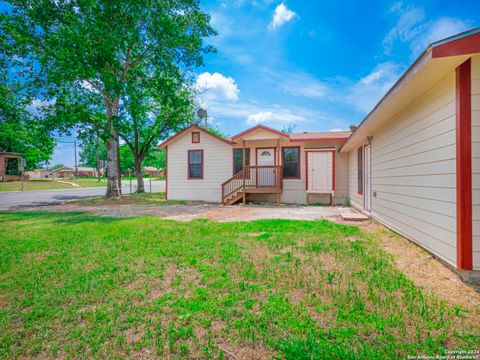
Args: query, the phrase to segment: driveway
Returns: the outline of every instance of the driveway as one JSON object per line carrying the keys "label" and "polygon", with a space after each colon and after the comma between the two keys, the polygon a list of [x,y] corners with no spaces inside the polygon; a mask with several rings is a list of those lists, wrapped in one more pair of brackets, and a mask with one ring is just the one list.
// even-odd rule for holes
{"label": "driveway", "polygon": [[[56,190],[19,191],[0,192],[0,210],[5,210],[20,207],[39,206],[61,204],[68,201],[76,200],[105,194],[106,187],[99,187],[95,188],[80,188]],[[165,191],[165,181],[152,181],[152,192]],[[130,191],[130,186],[129,182],[124,182],[122,189],[123,193],[128,194]],[[148,180],[145,184],[146,190],[148,193],[150,190]],[[132,188],[136,188],[136,182],[132,182]]]}

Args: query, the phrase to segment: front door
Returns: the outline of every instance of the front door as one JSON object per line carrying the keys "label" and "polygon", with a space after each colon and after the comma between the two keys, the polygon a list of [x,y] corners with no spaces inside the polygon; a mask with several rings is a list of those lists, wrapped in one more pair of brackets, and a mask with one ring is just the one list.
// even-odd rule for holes
{"label": "front door", "polygon": [[[257,166],[261,166],[256,172],[258,186],[275,186],[275,167],[274,169],[275,161],[275,148],[257,148],[256,151]],[[263,166],[269,166],[267,167],[261,167]]]}
{"label": "front door", "polygon": [[365,198],[364,202],[365,204],[365,210],[369,212],[371,211],[371,156],[371,145],[366,145],[364,154],[365,158],[365,172],[364,176],[365,182],[365,195],[364,193]]}

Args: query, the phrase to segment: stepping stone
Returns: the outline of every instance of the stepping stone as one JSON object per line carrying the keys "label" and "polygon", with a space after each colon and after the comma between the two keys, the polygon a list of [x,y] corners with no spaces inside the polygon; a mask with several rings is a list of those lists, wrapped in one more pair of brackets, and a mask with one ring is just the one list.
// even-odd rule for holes
{"label": "stepping stone", "polygon": [[369,219],[369,217],[361,213],[354,212],[352,211],[348,211],[350,212],[345,212],[340,214],[343,220],[346,221],[364,221]]}

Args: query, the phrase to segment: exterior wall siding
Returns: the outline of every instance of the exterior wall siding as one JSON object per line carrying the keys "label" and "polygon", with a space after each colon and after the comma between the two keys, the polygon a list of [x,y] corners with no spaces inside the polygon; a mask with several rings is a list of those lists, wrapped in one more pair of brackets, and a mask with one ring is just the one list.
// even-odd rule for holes
{"label": "exterior wall siding", "polygon": [[[173,200],[197,200],[213,202],[221,202],[221,184],[232,175],[232,146],[202,132],[200,134],[200,143],[192,143],[192,139],[191,130],[180,137],[175,141],[168,145],[168,199]],[[188,150],[204,150],[203,179],[188,179]]]}
{"label": "exterior wall siding", "polygon": [[480,55],[476,56],[472,57],[472,84],[471,82],[472,90],[472,182],[473,186],[472,193],[473,244],[472,242],[473,252],[473,270],[480,270]]}
{"label": "exterior wall siding", "polygon": [[[424,247],[452,265],[456,267],[456,149],[455,145],[456,127],[455,74],[452,72],[435,86],[394,117],[384,126],[373,134],[372,147],[372,216],[401,234]],[[350,177],[355,169],[350,164]],[[356,186],[356,178],[349,184]]]}

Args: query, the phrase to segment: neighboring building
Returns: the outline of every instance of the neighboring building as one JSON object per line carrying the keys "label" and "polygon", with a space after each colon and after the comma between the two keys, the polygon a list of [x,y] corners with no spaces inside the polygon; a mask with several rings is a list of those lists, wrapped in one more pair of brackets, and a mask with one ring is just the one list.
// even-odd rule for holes
{"label": "neighboring building", "polygon": [[[162,143],[159,147],[167,149],[167,195],[169,199],[201,200],[231,204],[247,198],[252,200],[302,204],[312,202],[343,204],[347,203],[347,177],[348,159],[347,155],[340,154],[336,151],[350,135],[350,131],[336,132],[321,132],[286,134],[262,125],[256,126],[229,139],[222,138],[196,125],[193,125]],[[245,154],[245,169],[243,165],[243,154]]]}
{"label": "neighboring building", "polygon": [[480,28],[431,44],[368,115],[340,149],[340,153],[349,157],[348,188],[351,204],[406,237],[424,247],[457,269],[467,271],[480,269]]}
{"label": "neighboring building", "polygon": [[98,172],[96,168],[92,167],[86,167],[80,166],[78,167],[77,168],[77,177],[81,178],[88,177],[96,177],[98,176]]}
{"label": "neighboring building", "polygon": [[16,181],[21,179],[20,164],[20,159],[22,158],[22,154],[18,153],[6,152],[0,152],[0,182]]}
{"label": "neighboring building", "polygon": [[[275,200],[287,203],[325,202],[325,195],[332,196],[334,204],[342,204],[349,200],[351,205],[425,248],[458,270],[463,276],[480,278],[480,28],[445,39],[430,45],[373,109],[353,133],[309,133],[288,135],[263,126],[257,126],[229,139],[223,139],[196,126],[190,127],[161,144],[167,153],[167,194],[169,198],[214,201],[230,204],[248,197],[254,200]],[[244,152],[247,168],[242,166]]]}
{"label": "neighboring building", "polygon": [[164,177],[164,172],[152,166],[145,166],[143,169],[143,171],[144,175],[148,175],[153,178],[160,177]]}
{"label": "neighboring building", "polygon": [[74,168],[63,166],[63,167],[55,169],[54,168],[55,176],[55,177],[59,178],[70,179],[75,177],[75,172]]}
{"label": "neighboring building", "polygon": [[56,174],[54,170],[42,169],[34,169],[36,170],[27,171],[26,174],[27,175],[29,176],[29,179],[46,179],[55,178],[56,176]]}
{"label": "neighboring building", "polygon": [[75,167],[70,167],[64,166],[56,170],[55,168],[55,171],[56,177],[61,178],[67,179],[76,178],[97,177],[98,173],[96,168],[92,167],[88,167],[78,166],[75,170]]}

